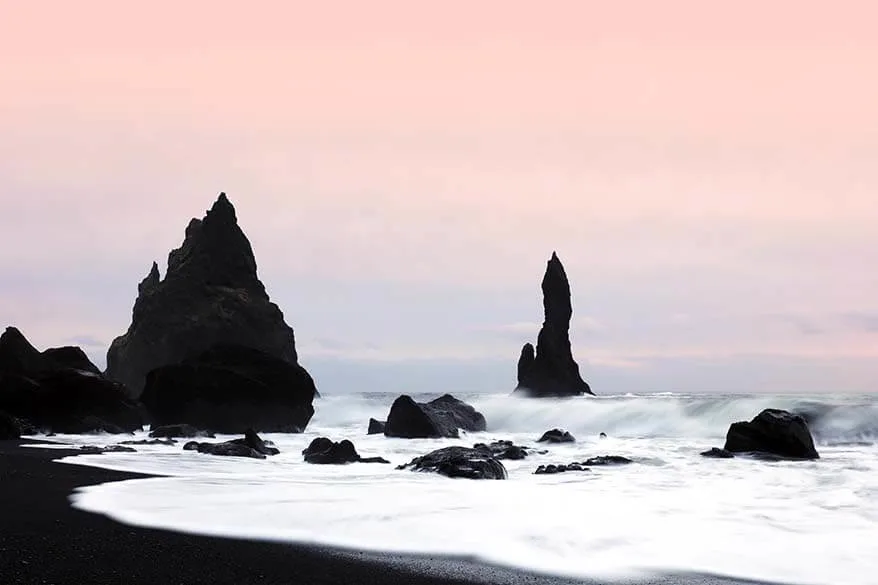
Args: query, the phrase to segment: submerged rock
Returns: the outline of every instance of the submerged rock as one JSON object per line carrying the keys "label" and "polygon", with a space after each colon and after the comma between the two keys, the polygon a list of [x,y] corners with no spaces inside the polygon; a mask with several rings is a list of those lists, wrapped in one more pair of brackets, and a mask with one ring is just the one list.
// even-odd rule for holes
{"label": "submerged rock", "polygon": [[223,456],[232,456],[264,459],[268,456],[275,455],[280,452],[277,448],[267,445],[252,429],[248,429],[244,438],[236,439],[220,443],[214,443],[191,441],[182,446],[184,450],[194,450],[202,453]]}
{"label": "submerged rock", "polygon": [[631,459],[622,456],[614,455],[604,455],[602,456],[592,457],[581,463],[582,466],[601,466],[622,465],[634,463]]}
{"label": "submerged rock", "polygon": [[370,418],[368,426],[367,434],[371,435],[374,434],[384,434],[386,422],[380,421],[373,418]]}
{"label": "submerged rock", "polygon": [[562,443],[570,443],[575,442],[575,437],[567,431],[557,428],[545,432],[536,442]]}
{"label": "submerged rock", "polygon": [[380,457],[375,457],[363,458],[357,452],[353,443],[346,439],[339,442],[334,442],[330,439],[323,437],[319,437],[314,439],[302,453],[306,462],[316,464],[341,464],[358,462],[371,463],[388,463],[390,462]]}
{"label": "submerged rock", "polygon": [[553,253],[548,263],[542,284],[544,311],[544,323],[539,333],[536,348],[530,343],[523,345],[518,364],[518,385],[515,392],[532,397],[560,397],[593,394],[588,384],[582,379],[579,368],[572,355],[569,331],[572,309],[570,288],[566,273],[556,253]]}
{"label": "submerged rock", "polygon": [[473,446],[473,449],[485,452],[485,453],[498,460],[520,460],[526,458],[529,453],[528,448],[522,446],[514,445],[512,441],[504,440],[500,440],[488,444],[478,443]]}
{"label": "submerged rock", "polygon": [[783,410],[773,409],[766,409],[749,422],[735,422],[729,428],[724,449],[732,453],[763,453],[791,459],[818,459],[819,455],[814,445],[813,439],[806,423],[802,417]]}
{"label": "submerged rock", "polygon": [[111,452],[136,452],[136,449],[127,446],[121,445],[111,445],[102,447],[90,445],[81,446],[79,450],[84,454],[99,454]]}
{"label": "submerged rock", "polygon": [[448,393],[427,403],[417,403],[409,395],[403,395],[396,399],[391,407],[383,433],[389,437],[412,438],[433,438],[444,437],[455,438],[459,436],[459,429],[475,432],[487,430],[484,416],[469,405],[455,398]]}
{"label": "submerged rock", "polygon": [[538,466],[534,474],[550,474],[561,473],[569,471],[591,471],[589,467],[598,466],[608,466],[623,465],[633,463],[632,460],[622,456],[614,455],[604,455],[590,458],[582,462],[575,462],[567,464],[551,464]]}
{"label": "submerged rock", "polygon": [[483,450],[473,449],[457,446],[452,446],[433,451],[423,456],[414,458],[411,462],[401,465],[396,469],[410,469],[414,471],[438,473],[452,478],[485,479],[507,479],[507,471],[500,461],[490,456]]}
{"label": "submerged rock", "polygon": [[173,439],[145,439],[141,440],[134,440],[122,441],[118,444],[123,445],[174,445],[178,442]]}
{"label": "submerged rock", "polygon": [[152,427],[148,437],[159,438],[194,438],[198,437],[215,438],[215,433],[200,429],[188,424],[172,424]]}
{"label": "submerged rock", "polygon": [[163,366],[152,371],[147,377],[147,384],[141,398],[154,423],[160,425],[183,423],[219,433],[237,434],[251,428],[264,432],[302,432],[313,415],[314,388],[310,376],[302,367],[249,347],[233,345],[219,345],[178,364]]}
{"label": "submerged rock", "polygon": [[711,458],[720,458],[724,459],[729,458],[734,458],[734,454],[727,450],[714,447],[706,451],[700,453],[701,456]]}
{"label": "submerged rock", "polygon": [[591,470],[577,463],[573,463],[569,464],[551,464],[538,466],[534,473],[535,475],[564,473],[570,471],[589,471]]}
{"label": "submerged rock", "polygon": [[285,323],[282,312],[270,299],[257,275],[257,266],[250,243],[238,224],[235,209],[222,192],[203,219],[189,222],[181,248],[169,252],[167,272],[163,281],[154,262],[147,277],[139,284],[130,327],[126,333],[114,340],[107,354],[107,376],[126,385],[137,398],[146,386],[148,373],[161,367],[182,362],[205,352],[214,346],[233,344],[256,349],[302,370],[288,392],[297,395],[313,397],[317,393],[312,379],[298,364],[293,330]]}
{"label": "submerged rock", "polygon": [[40,352],[32,346],[18,329],[9,326],[0,337],[0,410],[18,419],[19,423],[49,432],[76,434],[96,432],[120,433],[138,430],[142,427],[141,415],[137,404],[129,398],[121,385],[104,378],[78,348],[57,348]]}

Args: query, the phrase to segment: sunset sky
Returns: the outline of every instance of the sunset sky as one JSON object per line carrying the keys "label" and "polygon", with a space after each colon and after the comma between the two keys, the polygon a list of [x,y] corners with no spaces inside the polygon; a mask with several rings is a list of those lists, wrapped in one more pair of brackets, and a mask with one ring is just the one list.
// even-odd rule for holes
{"label": "sunset sky", "polygon": [[0,0],[0,325],[15,324],[39,347],[77,343],[103,367],[107,346],[128,327],[137,284],[157,259],[163,275],[168,251],[180,244],[188,219],[202,216],[221,190],[228,193],[255,251],[261,279],[296,331],[299,356],[324,392],[512,390],[520,344],[535,339],[542,317],[539,285],[547,258],[557,249],[574,287],[574,355],[596,392],[699,391],[872,391],[878,388],[878,6],[870,1],[744,0],[492,1],[153,2]]}

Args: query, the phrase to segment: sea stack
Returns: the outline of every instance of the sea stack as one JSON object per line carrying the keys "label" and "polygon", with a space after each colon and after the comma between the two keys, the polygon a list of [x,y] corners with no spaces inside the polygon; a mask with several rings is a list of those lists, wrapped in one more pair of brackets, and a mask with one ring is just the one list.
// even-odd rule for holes
{"label": "sea stack", "polygon": [[131,324],[127,332],[114,340],[107,354],[107,377],[124,384],[135,399],[141,395],[147,375],[152,370],[197,356],[217,345],[232,344],[253,348],[294,365],[298,363],[293,330],[285,322],[281,310],[271,301],[257,275],[257,266],[250,243],[238,225],[235,208],[222,192],[203,219],[192,219],[187,227],[182,245],[169,253],[167,273],[162,281],[155,262],[139,286]]}
{"label": "sea stack", "polygon": [[529,342],[523,346],[518,364],[518,386],[514,392],[533,397],[560,397],[593,394],[589,386],[581,377],[578,366],[572,355],[569,331],[572,310],[570,286],[565,269],[554,251],[548,263],[542,284],[544,311],[544,322],[539,334],[536,348]]}

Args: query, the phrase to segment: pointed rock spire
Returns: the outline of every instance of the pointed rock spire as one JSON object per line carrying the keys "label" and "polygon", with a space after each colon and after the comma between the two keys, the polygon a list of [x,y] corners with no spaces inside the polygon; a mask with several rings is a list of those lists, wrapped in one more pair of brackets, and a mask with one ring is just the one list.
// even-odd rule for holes
{"label": "pointed rock spire", "polygon": [[590,387],[581,377],[578,366],[572,356],[569,329],[572,312],[571,296],[569,282],[563,266],[557,254],[553,252],[546,269],[542,282],[543,301],[545,317],[543,325],[539,333],[536,348],[529,342],[523,346],[518,364],[518,385],[515,391],[535,397],[553,397],[592,394]]}
{"label": "pointed rock spire", "polygon": [[148,294],[157,287],[160,281],[160,276],[158,266],[156,262],[153,262],[150,272],[148,274],[141,282],[138,286],[138,294],[141,295]]}

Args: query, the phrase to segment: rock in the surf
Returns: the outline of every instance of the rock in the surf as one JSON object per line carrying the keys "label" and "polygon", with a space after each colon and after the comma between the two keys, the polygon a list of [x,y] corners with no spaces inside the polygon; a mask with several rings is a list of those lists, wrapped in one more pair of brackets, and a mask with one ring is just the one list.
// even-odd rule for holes
{"label": "rock in the surf", "polygon": [[538,336],[536,348],[530,343],[523,345],[518,364],[518,385],[514,392],[533,397],[561,397],[593,394],[588,384],[582,379],[578,365],[573,358],[569,333],[572,310],[570,286],[565,270],[555,252],[548,262],[542,285],[544,312],[544,322]]}
{"label": "rock in the surf", "polygon": [[324,437],[319,437],[314,439],[302,453],[306,462],[314,464],[342,464],[358,462],[369,463],[388,463],[390,462],[380,457],[370,457],[366,458],[362,457],[358,454],[354,445],[351,441],[346,439],[339,442],[335,442],[328,438]]}
{"label": "rock in the surf", "polygon": [[418,403],[406,394],[396,399],[392,405],[385,425],[384,434],[389,437],[412,438],[437,438],[442,437],[455,438],[459,436],[459,429],[473,432],[486,431],[486,421],[483,415],[470,405],[453,397],[449,393],[426,403]]}
{"label": "rock in the surf", "polygon": [[601,456],[591,457],[581,463],[582,466],[605,466],[624,465],[633,463],[633,460],[623,456],[615,455],[603,455]]}
{"label": "rock in the surf", "polygon": [[103,447],[90,445],[81,446],[79,450],[83,454],[97,454],[123,452],[136,452],[136,449],[131,447],[119,444],[120,445],[111,445]]}
{"label": "rock in the surf", "polygon": [[726,459],[730,458],[734,458],[734,454],[731,452],[724,449],[714,447],[706,451],[700,453],[701,456],[709,458]]}
{"label": "rock in the surf", "polygon": [[218,345],[233,344],[257,349],[300,370],[290,391],[294,395],[312,398],[316,392],[313,381],[298,363],[293,330],[285,323],[283,313],[270,299],[263,284],[258,278],[255,257],[249,241],[239,226],[234,207],[223,192],[202,220],[191,219],[181,247],[169,253],[166,277],[161,279],[156,262],[139,286],[129,330],[113,341],[107,355],[107,376],[126,385],[134,397],[139,397],[146,385],[149,372],[167,365],[180,363],[199,355]]}
{"label": "rock in the surf", "polygon": [[791,459],[818,459],[819,455],[814,445],[813,438],[804,419],[798,415],[780,409],[766,409],[749,422],[735,422],[729,428],[724,449],[732,453],[764,453]]}
{"label": "rock in the surf", "polygon": [[368,427],[367,434],[371,435],[374,434],[383,434],[385,429],[385,422],[372,418],[370,417]]}
{"label": "rock in the surf", "polygon": [[502,463],[482,450],[456,446],[452,446],[433,451],[423,456],[414,458],[411,462],[401,465],[396,469],[408,469],[415,471],[436,473],[453,478],[482,479],[492,479],[499,480],[507,478],[507,472]]}
{"label": "rock in the surf", "polygon": [[538,466],[534,473],[535,475],[552,474],[562,473],[570,471],[589,471],[591,470],[577,463],[572,463],[570,464],[551,464]]}
{"label": "rock in the surf", "polygon": [[122,441],[118,444],[123,445],[163,445],[168,446],[177,444],[177,441],[173,439],[152,439],[132,440]]}
{"label": "rock in the surf", "polygon": [[172,424],[168,425],[163,425],[152,427],[148,437],[157,438],[165,438],[169,439],[176,438],[214,438],[215,434],[209,431],[197,428],[188,424]]}
{"label": "rock in the surf", "polygon": [[223,456],[233,456],[263,459],[267,456],[279,454],[279,450],[263,441],[253,429],[247,429],[243,438],[217,443],[190,441],[184,445],[183,450],[194,450],[202,453]]}
{"label": "rock in the surf", "polygon": [[155,425],[185,424],[219,433],[233,434],[242,433],[249,427],[261,432],[302,432],[313,415],[314,386],[309,375],[302,367],[253,348],[239,345],[218,345],[180,363],[161,367],[150,372],[141,399]]}
{"label": "rock in the surf", "polygon": [[142,417],[138,405],[128,397],[122,386],[103,377],[78,348],[56,348],[41,352],[34,348],[19,330],[9,326],[0,337],[0,409],[27,425],[48,432],[76,434],[98,432],[118,433],[139,430],[142,425]]}
{"label": "rock in the surf", "polygon": [[485,452],[492,457],[498,460],[520,460],[526,458],[529,453],[529,448],[513,444],[510,440],[499,440],[488,444],[480,443],[473,445],[473,449]]}
{"label": "rock in the surf", "polygon": [[545,432],[536,442],[561,443],[570,443],[575,442],[575,437],[570,433],[568,431],[556,428]]}

